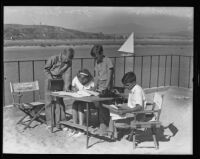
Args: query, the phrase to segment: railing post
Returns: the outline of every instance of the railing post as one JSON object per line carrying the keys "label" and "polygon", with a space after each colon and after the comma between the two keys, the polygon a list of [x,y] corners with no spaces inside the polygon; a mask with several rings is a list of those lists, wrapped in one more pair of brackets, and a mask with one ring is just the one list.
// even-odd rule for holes
{"label": "railing post", "polygon": [[126,61],[126,57],[124,55],[124,75],[125,73],[125,69]]}
{"label": "railing post", "polygon": [[[34,60],[32,60],[32,71],[33,77],[33,81],[35,81],[35,73],[34,64]],[[35,103],[35,92],[33,92],[33,99]]]}
{"label": "railing post", "polygon": [[114,66],[113,79],[113,83],[115,87],[116,84],[116,79],[115,81],[116,75],[116,56],[114,59]]}
{"label": "railing post", "polygon": [[179,64],[178,77],[178,88],[179,86],[180,74],[180,54],[179,57]]}
{"label": "railing post", "polygon": [[70,73],[71,75],[71,79],[70,80],[72,84],[72,70],[73,66],[72,68],[73,63],[72,61]]}
{"label": "railing post", "polygon": [[20,82],[21,81],[20,76],[20,61],[17,61],[18,65],[18,81]]}
{"label": "railing post", "polygon": [[3,94],[3,108],[5,105],[5,83],[6,77],[4,77],[3,90],[4,91]]}
{"label": "railing post", "polygon": [[151,85],[151,76],[152,64],[152,54],[150,57],[150,74],[149,85],[149,89]]}
{"label": "railing post", "polygon": [[188,88],[190,88],[190,78],[191,66],[191,57],[189,57],[189,75],[188,84]]}
{"label": "railing post", "polygon": [[134,61],[133,66],[133,70],[135,73],[135,58],[136,58],[134,54],[133,58],[134,56],[133,63]]}
{"label": "railing post", "polygon": [[81,58],[81,71],[83,68],[83,58]]}
{"label": "railing post", "polygon": [[160,55],[158,55],[158,67],[157,80],[157,88],[159,85],[159,74],[160,62]]}
{"label": "railing post", "polygon": [[171,82],[172,70],[172,54],[171,56],[171,61],[170,74],[170,85],[171,87]]}
{"label": "railing post", "polygon": [[142,87],[143,79],[143,75],[142,77],[143,69],[143,57],[142,55],[141,64],[141,85]]}
{"label": "railing post", "polygon": [[[20,61],[17,61],[18,65],[18,81],[20,82],[21,81],[20,76]],[[20,97],[18,100],[19,104],[20,102]]]}
{"label": "railing post", "polygon": [[164,87],[166,83],[166,66],[167,58],[167,54],[165,57],[165,67],[164,80]]}
{"label": "railing post", "polygon": [[95,75],[95,58],[93,63],[94,67],[94,77]]}

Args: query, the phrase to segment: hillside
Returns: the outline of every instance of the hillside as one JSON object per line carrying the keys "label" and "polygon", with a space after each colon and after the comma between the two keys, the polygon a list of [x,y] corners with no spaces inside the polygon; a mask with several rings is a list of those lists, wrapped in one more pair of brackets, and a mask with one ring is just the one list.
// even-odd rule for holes
{"label": "hillside", "polygon": [[21,39],[87,39],[110,39],[114,37],[114,35],[105,34],[101,33],[95,33],[83,32],[75,30],[52,26],[44,25],[30,25],[12,24],[4,24],[4,39],[7,40],[12,39],[10,40]]}

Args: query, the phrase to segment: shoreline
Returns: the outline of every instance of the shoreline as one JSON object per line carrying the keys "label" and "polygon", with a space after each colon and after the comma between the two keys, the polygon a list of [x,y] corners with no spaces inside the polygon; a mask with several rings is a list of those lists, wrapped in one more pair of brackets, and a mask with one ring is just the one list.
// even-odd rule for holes
{"label": "shoreline", "polygon": [[[115,39],[117,40],[111,39],[107,40],[103,39],[76,39],[68,40],[70,39],[62,40],[58,40],[50,39],[46,40],[38,39],[33,39],[31,40],[4,40],[4,46],[5,48],[12,47],[22,47],[31,46],[46,47],[65,46],[70,46],[74,47],[79,46],[88,46],[96,44],[109,45],[114,46],[118,45],[122,45],[125,41],[127,39]],[[149,45],[193,45],[193,40],[191,39],[136,39],[135,41],[135,45],[146,45],[144,46]]]}

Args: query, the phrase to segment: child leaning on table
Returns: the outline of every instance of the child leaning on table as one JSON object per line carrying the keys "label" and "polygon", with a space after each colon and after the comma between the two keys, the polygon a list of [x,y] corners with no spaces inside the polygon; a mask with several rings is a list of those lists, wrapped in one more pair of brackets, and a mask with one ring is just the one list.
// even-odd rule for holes
{"label": "child leaning on table", "polygon": [[[81,69],[73,79],[72,82],[72,90],[74,91],[89,90],[93,88],[94,87],[94,83],[93,78],[90,72],[86,69]],[[76,124],[84,125],[84,120],[85,116],[84,114],[84,110],[86,107],[86,103],[82,101],[75,101],[72,106],[72,110],[73,122]],[[78,136],[82,135],[84,133],[77,131],[73,130],[71,135]]]}

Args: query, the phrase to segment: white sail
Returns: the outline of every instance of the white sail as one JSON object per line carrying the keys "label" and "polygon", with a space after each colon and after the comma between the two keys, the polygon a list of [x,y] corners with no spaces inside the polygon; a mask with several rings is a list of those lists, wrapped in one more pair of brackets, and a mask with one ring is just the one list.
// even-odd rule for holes
{"label": "white sail", "polygon": [[134,33],[132,33],[124,43],[118,50],[119,51],[133,54],[134,52]]}

